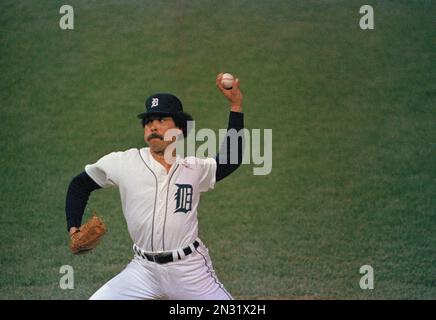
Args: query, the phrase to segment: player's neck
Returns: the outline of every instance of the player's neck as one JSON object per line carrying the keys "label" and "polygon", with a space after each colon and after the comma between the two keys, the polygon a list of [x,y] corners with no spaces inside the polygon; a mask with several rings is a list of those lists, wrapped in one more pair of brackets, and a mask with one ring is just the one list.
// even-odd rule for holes
{"label": "player's neck", "polygon": [[165,153],[163,152],[159,152],[153,151],[150,147],[150,152],[153,158],[163,166],[167,172],[167,174],[170,170],[172,166],[172,164],[167,163],[165,160]]}

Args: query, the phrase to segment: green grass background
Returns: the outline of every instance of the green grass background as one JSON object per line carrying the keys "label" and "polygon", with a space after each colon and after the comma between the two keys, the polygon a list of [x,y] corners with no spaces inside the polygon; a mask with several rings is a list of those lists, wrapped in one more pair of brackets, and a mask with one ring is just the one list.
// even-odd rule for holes
{"label": "green grass background", "polygon": [[[85,299],[124,268],[133,255],[116,188],[94,192],[88,206],[101,212],[110,230],[96,251],[78,258],[69,252],[64,209],[66,191],[70,179],[107,152],[143,146],[142,129],[136,118],[148,94],[164,91],[175,93],[197,120],[196,127],[225,128],[228,115],[227,102],[213,85],[219,71],[229,71],[241,78],[247,128],[273,129],[273,170],[269,176],[252,176],[253,165],[245,165],[202,197],[199,216],[201,237],[208,246],[219,278],[236,298],[279,297],[287,299],[303,297],[343,299],[436,299],[435,149],[436,145],[435,1],[108,1],[67,1],[75,10],[75,30],[63,31],[59,27],[61,1],[0,1],[0,9],[0,295],[0,299]],[[371,3],[375,12],[375,30],[364,31],[359,28],[359,7]],[[359,268],[366,263],[375,268],[375,290],[361,290]],[[60,266],[74,266],[75,290],[60,290]]]}

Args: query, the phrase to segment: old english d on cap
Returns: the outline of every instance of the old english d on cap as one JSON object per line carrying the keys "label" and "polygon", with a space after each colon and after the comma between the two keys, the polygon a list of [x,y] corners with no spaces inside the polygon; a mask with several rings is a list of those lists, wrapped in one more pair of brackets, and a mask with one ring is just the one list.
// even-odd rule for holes
{"label": "old english d on cap", "polygon": [[148,97],[145,103],[146,111],[138,115],[138,119],[139,118],[143,119],[153,115],[158,115],[171,116],[178,113],[183,112],[183,107],[181,101],[175,96],[171,94],[167,93],[158,93]]}

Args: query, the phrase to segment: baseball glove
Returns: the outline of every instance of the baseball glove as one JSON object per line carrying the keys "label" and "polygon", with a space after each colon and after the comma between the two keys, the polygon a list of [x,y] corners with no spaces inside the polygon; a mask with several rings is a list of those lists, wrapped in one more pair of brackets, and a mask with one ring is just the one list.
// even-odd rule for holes
{"label": "baseball glove", "polygon": [[99,243],[102,237],[107,231],[107,227],[99,216],[94,212],[91,218],[71,235],[70,248],[73,254],[80,254],[85,253],[95,248]]}

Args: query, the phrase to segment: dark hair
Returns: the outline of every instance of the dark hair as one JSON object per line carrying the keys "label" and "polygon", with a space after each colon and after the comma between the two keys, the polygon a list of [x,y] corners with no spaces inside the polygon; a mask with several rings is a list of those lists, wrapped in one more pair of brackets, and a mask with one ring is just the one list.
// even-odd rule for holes
{"label": "dark hair", "polygon": [[[179,112],[171,116],[176,126],[177,127],[182,130],[185,139],[188,133],[187,128],[187,122],[189,121],[193,121],[193,119],[191,115],[187,113],[183,112]],[[168,115],[153,115],[155,116],[145,117],[147,118],[142,118],[142,127],[144,127],[149,121],[150,120],[160,119],[167,116]]]}
{"label": "dark hair", "polygon": [[188,135],[187,126],[187,122],[189,121],[193,121],[193,119],[191,115],[187,113],[183,112],[179,112],[174,115],[173,118],[174,121],[176,126],[183,131],[183,134],[186,139],[187,133]]}

